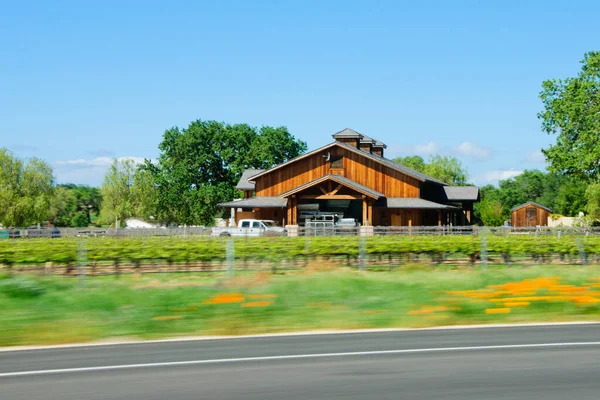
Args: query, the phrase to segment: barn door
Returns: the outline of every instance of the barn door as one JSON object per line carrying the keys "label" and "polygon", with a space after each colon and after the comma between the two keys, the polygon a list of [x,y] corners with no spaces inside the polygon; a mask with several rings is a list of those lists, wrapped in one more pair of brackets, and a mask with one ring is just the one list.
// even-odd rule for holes
{"label": "barn door", "polygon": [[529,226],[536,226],[537,224],[537,212],[536,208],[530,207],[529,206],[526,210],[526,225]]}
{"label": "barn door", "polygon": [[402,226],[402,220],[401,215],[392,214],[391,217],[391,226]]}

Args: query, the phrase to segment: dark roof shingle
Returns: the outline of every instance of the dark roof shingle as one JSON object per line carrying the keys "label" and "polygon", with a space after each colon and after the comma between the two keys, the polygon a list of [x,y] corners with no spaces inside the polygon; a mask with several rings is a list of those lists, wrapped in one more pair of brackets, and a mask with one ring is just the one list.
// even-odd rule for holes
{"label": "dark roof shingle", "polygon": [[410,209],[457,209],[457,207],[442,204],[419,198],[387,198],[387,208]]}
{"label": "dark roof shingle", "polygon": [[479,188],[475,186],[444,186],[443,188],[446,195],[448,201],[476,201],[479,197]]}
{"label": "dark roof shingle", "polygon": [[260,173],[264,172],[266,170],[256,169],[248,169],[243,172],[243,173],[237,185],[236,184],[236,189],[241,190],[255,190],[255,186],[254,182],[249,181],[249,178]]}
{"label": "dark roof shingle", "polygon": [[222,203],[218,204],[218,206],[228,208],[286,208],[288,200],[280,197],[268,197],[255,197],[247,199],[235,200],[230,202]]}

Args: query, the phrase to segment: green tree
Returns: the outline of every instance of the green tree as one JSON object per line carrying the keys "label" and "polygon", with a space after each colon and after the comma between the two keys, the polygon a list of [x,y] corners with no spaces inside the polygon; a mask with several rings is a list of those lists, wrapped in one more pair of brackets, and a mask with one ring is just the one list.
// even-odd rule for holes
{"label": "green tree", "polygon": [[158,190],[151,172],[142,168],[137,168],[134,174],[133,181],[133,185],[131,189],[132,203],[135,211],[135,215],[144,219],[150,219],[155,217],[157,211],[158,195]]}
{"label": "green tree", "polygon": [[80,211],[75,214],[72,218],[70,222],[70,225],[74,227],[85,227],[89,226],[89,216],[86,212]]}
{"label": "green tree", "polygon": [[[65,225],[59,225],[62,226],[67,226],[72,223],[73,218],[81,213],[85,214],[88,222],[84,225],[80,216],[78,219],[78,226],[88,226],[92,223],[92,216],[98,215],[100,211],[100,206],[102,197],[101,194],[100,189],[84,185],[69,184],[58,184],[55,190],[62,189],[68,191],[74,198],[75,202],[75,206],[68,209],[69,215],[67,219],[69,222]],[[55,195],[59,199],[61,198]]]}
{"label": "green tree", "polygon": [[102,223],[111,224],[114,222],[118,227],[121,221],[127,218],[134,216],[135,211],[132,199],[131,189],[133,185],[134,177],[136,168],[134,162],[130,160],[119,160],[115,159],[109,168],[105,176],[101,191],[103,200],[101,206],[100,215]]}
{"label": "green tree", "polygon": [[581,212],[586,211],[587,205],[586,192],[588,185],[586,182],[573,176],[563,176],[558,176],[557,183],[557,187],[554,193],[553,201],[549,207],[556,213],[566,216],[576,216]]}
{"label": "green tree", "polygon": [[70,226],[72,218],[77,211],[77,200],[72,190],[69,189],[63,186],[57,186],[54,190],[50,206],[50,219],[55,226],[62,227]]}
{"label": "green tree", "polygon": [[222,202],[232,200],[236,193],[235,187],[244,169],[251,168],[268,168],[297,156],[306,151],[306,143],[297,140],[283,127],[274,128],[270,127],[255,128],[245,124],[229,125],[221,122],[196,120],[183,129],[175,127],[164,132],[163,141],[159,144],[160,155],[157,163],[146,161],[143,170],[150,172],[154,182],[153,191],[156,195],[155,209],[157,218],[163,222],[175,222],[183,224],[194,224],[211,225],[215,215],[222,211],[216,204]]}
{"label": "green tree", "polygon": [[506,218],[505,209],[501,201],[496,199],[489,199],[489,198],[481,201],[479,205],[479,216],[482,222],[486,226],[502,226]]}
{"label": "green tree", "polygon": [[0,223],[5,226],[24,226],[47,221],[50,215],[50,207],[53,188],[53,171],[49,164],[37,158],[32,158],[25,161],[18,158],[11,152],[4,148],[0,148]]}
{"label": "green tree", "polygon": [[427,164],[422,157],[417,156],[398,157],[392,160],[399,164],[406,166],[423,173],[448,184],[453,185],[467,185],[468,177],[468,173],[466,169],[456,157],[435,155],[429,158]]}
{"label": "green tree", "polygon": [[443,156],[437,155],[430,158],[429,162],[427,163],[423,172],[428,175],[441,181],[453,185],[467,185],[468,173],[461,163],[457,158],[450,156]]}
{"label": "green tree", "polygon": [[597,180],[600,176],[600,108],[600,51],[593,51],[585,54],[581,62],[582,66],[580,73],[575,77],[564,79],[551,79],[543,82],[540,96],[545,109],[537,115],[542,122],[542,129],[549,134],[557,134],[557,143],[542,151],[549,162],[551,171],[579,176],[588,179]]}
{"label": "green tree", "polygon": [[596,220],[600,219],[600,183],[595,183],[588,186],[585,195],[587,202],[587,210],[589,217]]}
{"label": "green tree", "polygon": [[415,156],[398,157],[392,160],[397,163],[408,167],[420,172],[424,172],[425,170],[426,164],[423,158],[419,156],[415,155]]}

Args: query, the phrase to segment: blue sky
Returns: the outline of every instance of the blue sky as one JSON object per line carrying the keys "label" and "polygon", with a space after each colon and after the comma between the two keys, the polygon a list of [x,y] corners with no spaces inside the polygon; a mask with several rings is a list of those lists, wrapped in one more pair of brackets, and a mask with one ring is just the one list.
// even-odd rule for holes
{"label": "blue sky", "polygon": [[7,147],[22,157],[39,156],[52,164],[59,184],[69,182],[99,185],[111,157],[156,158],[163,130],[199,119],[286,127],[314,149],[331,141],[331,134],[348,126],[388,144],[387,156],[445,154],[455,155],[467,166],[472,181],[481,186],[516,174],[524,169],[546,168],[539,150],[556,140],[542,132],[536,114],[542,109],[538,96],[543,79],[575,76],[584,52],[600,49],[600,2],[562,1],[301,1],[204,1],[0,2],[0,147]]}

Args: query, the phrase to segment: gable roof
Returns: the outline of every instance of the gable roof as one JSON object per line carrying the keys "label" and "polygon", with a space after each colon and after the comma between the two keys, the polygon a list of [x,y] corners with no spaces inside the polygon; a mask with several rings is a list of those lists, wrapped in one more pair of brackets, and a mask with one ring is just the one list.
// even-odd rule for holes
{"label": "gable roof", "polygon": [[358,138],[362,139],[366,136],[350,128],[346,128],[342,130],[333,134],[333,138]]}
{"label": "gable roof", "polygon": [[252,181],[256,178],[288,165],[297,161],[333,147],[338,146],[365,157],[418,180],[424,182],[433,182],[447,187],[447,184],[413,169],[397,163],[383,157],[359,149],[351,145],[336,141],[324,146],[294,158],[255,175],[248,180]]}
{"label": "gable roof", "polygon": [[551,209],[540,204],[532,201],[530,201],[523,204],[516,206],[511,209],[511,212],[520,209],[529,205],[532,205],[538,208],[544,209],[545,210],[551,213],[552,211]]}
{"label": "gable roof", "polygon": [[255,186],[254,182],[249,181],[249,177],[250,178],[266,170],[258,169],[248,169],[243,172],[243,173],[237,185],[236,184],[236,189],[241,190],[255,190]]}
{"label": "gable roof", "polygon": [[479,197],[479,188],[475,186],[444,186],[443,189],[446,195],[447,201],[476,201]]}
{"label": "gable roof", "polygon": [[347,178],[340,175],[334,174],[329,174],[314,180],[295,188],[288,191],[280,195],[280,197],[286,197],[293,194],[328,180],[331,180],[338,183],[343,185],[370,197],[377,199],[384,197],[384,194],[380,193],[365,186],[357,183]]}

